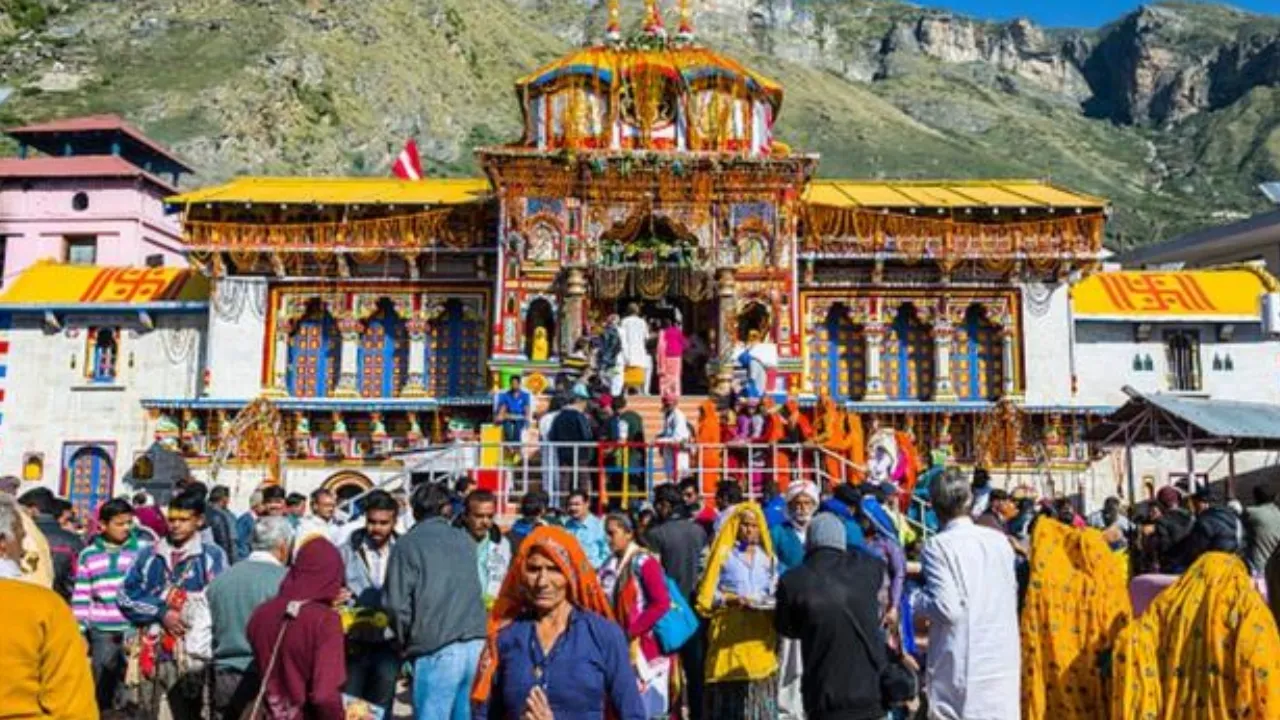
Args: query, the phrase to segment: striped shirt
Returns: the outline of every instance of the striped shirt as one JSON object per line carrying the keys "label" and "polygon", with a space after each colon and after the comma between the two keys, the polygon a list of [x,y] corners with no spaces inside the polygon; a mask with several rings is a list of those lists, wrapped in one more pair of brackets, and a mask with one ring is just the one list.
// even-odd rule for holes
{"label": "striped shirt", "polygon": [[109,544],[99,535],[80,555],[72,600],[73,612],[82,629],[104,632],[125,632],[131,625],[125,618],[118,607],[117,600],[123,582],[130,568],[147,544],[135,536],[119,546]]}

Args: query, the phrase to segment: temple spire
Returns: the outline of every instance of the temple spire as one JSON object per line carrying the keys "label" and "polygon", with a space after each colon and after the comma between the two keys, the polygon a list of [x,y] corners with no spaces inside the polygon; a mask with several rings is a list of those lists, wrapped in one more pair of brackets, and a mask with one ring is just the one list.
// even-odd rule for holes
{"label": "temple spire", "polygon": [[690,0],[679,0],[679,24],[675,38],[680,42],[687,43],[692,42],[695,38],[695,32],[690,4]]}
{"label": "temple spire", "polygon": [[645,0],[646,10],[646,14],[643,26],[643,32],[648,35],[655,37],[666,37],[666,31],[658,5],[658,0]]}
{"label": "temple spire", "polygon": [[621,43],[622,35],[620,19],[620,10],[619,6],[620,0],[608,0],[608,20],[605,32],[605,38],[608,43],[613,44]]}

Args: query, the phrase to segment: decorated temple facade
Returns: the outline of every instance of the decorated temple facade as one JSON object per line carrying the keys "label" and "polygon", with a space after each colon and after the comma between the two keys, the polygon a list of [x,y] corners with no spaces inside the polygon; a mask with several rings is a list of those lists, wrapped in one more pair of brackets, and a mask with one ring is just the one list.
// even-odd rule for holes
{"label": "decorated temple facade", "polygon": [[[1276,282],[1258,268],[1137,275],[1101,267],[1107,202],[1042,180],[888,181],[815,179],[820,158],[796,152],[773,137],[784,94],[776,83],[697,44],[686,7],[670,37],[653,2],[640,31],[624,38],[613,2],[605,41],[540,68],[515,83],[525,130],[512,144],[476,149],[484,177],[472,179],[244,178],[168,198],[180,214],[187,259],[208,285],[206,303],[182,318],[198,336],[190,359],[147,366],[158,378],[129,389],[142,423],[119,421],[119,432],[175,449],[199,478],[235,487],[239,503],[266,477],[303,493],[320,486],[353,493],[401,472],[403,454],[474,434],[491,415],[492,393],[517,373],[534,392],[544,394],[569,355],[597,334],[608,316],[635,304],[648,319],[679,321],[689,341],[681,379],[687,397],[724,393],[745,344],[768,344],[773,361],[764,391],[811,404],[825,394],[860,415],[866,427],[904,430],[937,461],[986,466],[1005,484],[1032,484],[1044,493],[1082,493],[1092,505],[1119,487],[1120,466],[1082,441],[1089,426],[1123,401],[1122,387],[1280,400],[1274,365],[1279,346],[1260,309]],[[0,433],[0,461],[16,466],[28,440]],[[46,298],[23,307],[33,328],[58,304]],[[112,306],[128,333],[140,308]],[[23,340],[43,349],[51,337],[28,333]],[[67,365],[63,346],[42,362]],[[44,417],[33,399],[19,409]],[[133,462],[134,445],[114,463]]]}
{"label": "decorated temple facade", "polygon": [[[190,262],[212,279],[206,364],[196,397],[151,397],[143,403],[160,424],[191,428],[183,449],[193,469],[249,490],[266,476],[288,477],[291,486],[312,488],[323,485],[354,492],[399,471],[396,454],[446,437],[444,406],[455,416],[475,404],[487,406],[487,362],[493,289],[492,209],[486,182],[469,180],[408,183],[396,180],[336,179],[246,179],[170,199],[182,207]],[[249,406],[254,422],[236,422]],[[244,433],[256,434],[259,441],[241,444]]]}

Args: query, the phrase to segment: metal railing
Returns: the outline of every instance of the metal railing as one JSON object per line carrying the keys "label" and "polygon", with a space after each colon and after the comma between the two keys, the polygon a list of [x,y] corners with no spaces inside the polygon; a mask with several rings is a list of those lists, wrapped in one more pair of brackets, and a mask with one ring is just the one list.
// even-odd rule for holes
{"label": "metal railing", "polygon": [[[520,497],[533,490],[545,491],[553,507],[564,507],[572,490],[587,490],[603,507],[629,509],[651,500],[654,487],[692,477],[706,502],[712,502],[717,484],[723,480],[736,480],[749,500],[760,500],[767,481],[779,489],[799,480],[812,481],[825,491],[855,479],[864,471],[847,458],[818,446],[798,444],[728,443],[723,444],[655,442],[639,443],[609,442],[465,442],[429,447],[401,455],[406,470],[376,484],[381,490],[407,486],[409,478],[416,475],[429,482],[451,481],[468,475],[498,496],[500,515],[513,516]],[[919,519],[927,516],[928,503],[915,496],[908,505],[916,508]],[[928,523],[904,515],[920,533],[929,534]],[[367,492],[347,500],[342,508],[349,511]]]}

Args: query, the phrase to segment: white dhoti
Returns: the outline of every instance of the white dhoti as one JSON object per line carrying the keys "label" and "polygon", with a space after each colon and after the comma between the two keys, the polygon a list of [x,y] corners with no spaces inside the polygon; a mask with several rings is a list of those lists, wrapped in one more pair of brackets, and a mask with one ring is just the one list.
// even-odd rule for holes
{"label": "white dhoti", "polygon": [[800,639],[779,638],[779,680],[778,701],[779,717],[783,720],[801,720],[805,717],[802,690],[802,675],[803,667]]}

